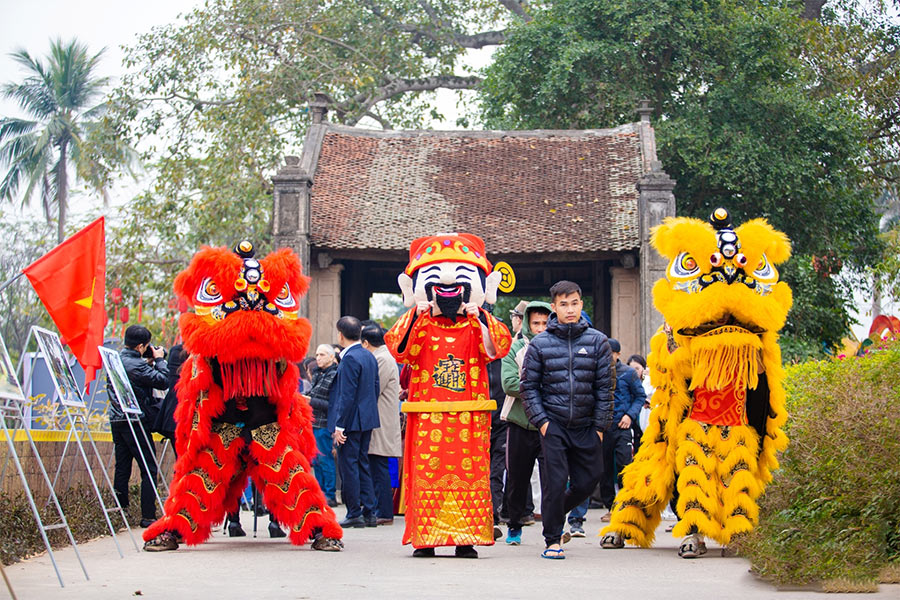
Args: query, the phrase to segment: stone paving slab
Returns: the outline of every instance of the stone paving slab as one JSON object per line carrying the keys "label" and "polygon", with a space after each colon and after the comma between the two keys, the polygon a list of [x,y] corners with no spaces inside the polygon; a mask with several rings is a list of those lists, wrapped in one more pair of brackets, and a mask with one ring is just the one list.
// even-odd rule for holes
{"label": "stone paving slab", "polygon": [[[711,598],[718,600],[741,599],[815,600],[824,596],[813,591],[780,591],[749,574],[749,562],[740,558],[722,558],[716,545],[701,559],[687,560],[676,557],[678,542],[660,526],[653,549],[601,550],[598,545],[599,511],[590,511],[586,527],[589,536],[566,544],[566,561],[543,560],[539,555],[543,547],[539,523],[523,529],[523,545],[514,548],[503,544],[479,548],[479,560],[453,559],[451,548],[439,549],[435,559],[413,559],[411,547],[400,544],[404,520],[397,518],[392,526],[348,530],[345,535],[346,549],[341,553],[324,553],[291,546],[285,539],[268,539],[266,518],[259,519],[259,537],[252,538],[252,516],[242,512],[243,525],[251,536],[230,539],[219,530],[207,544],[165,553],[136,553],[126,535],[118,536],[126,556],[120,559],[109,536],[79,546],[91,579],[85,581],[71,548],[55,553],[67,587],[60,588],[46,553],[6,568],[19,599],[122,599],[132,597],[172,600],[187,598],[222,600],[312,599],[477,598],[653,598],[697,600]],[[900,599],[900,585],[882,585],[876,594],[843,594],[839,598]],[[10,597],[0,582],[0,599]]]}

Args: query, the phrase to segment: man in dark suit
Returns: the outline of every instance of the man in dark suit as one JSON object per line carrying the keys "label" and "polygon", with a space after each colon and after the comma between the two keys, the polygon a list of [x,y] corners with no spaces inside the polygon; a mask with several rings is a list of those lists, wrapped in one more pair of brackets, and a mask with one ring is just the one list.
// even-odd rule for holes
{"label": "man in dark suit", "polygon": [[334,384],[334,440],[339,449],[339,466],[342,482],[342,499],[347,507],[346,517],[340,526],[358,528],[377,525],[376,508],[377,501],[371,477],[368,454],[372,430],[380,426],[377,407],[379,388],[378,366],[375,357],[360,344],[361,324],[357,317],[343,316],[336,323],[339,343],[344,346]]}

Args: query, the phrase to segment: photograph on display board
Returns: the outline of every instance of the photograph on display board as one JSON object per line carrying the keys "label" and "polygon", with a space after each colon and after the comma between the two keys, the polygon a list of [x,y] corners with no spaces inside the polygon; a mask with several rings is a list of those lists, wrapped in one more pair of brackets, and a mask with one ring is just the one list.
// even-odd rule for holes
{"label": "photograph on display board", "polygon": [[82,398],[80,389],[66,357],[57,333],[35,326],[33,329],[41,351],[45,359],[57,393],[61,403],[66,406],[82,408],[86,406]]}
{"label": "photograph on display board", "polygon": [[0,347],[2,347],[2,353],[0,353],[0,398],[7,398],[20,401],[24,401],[24,397],[16,375],[16,371],[9,356],[5,342],[0,335]]}
{"label": "photograph on display board", "polygon": [[112,349],[100,346],[99,349],[109,382],[111,383],[113,390],[120,407],[124,413],[128,413],[141,415],[142,412],[130,383],[119,353]]}

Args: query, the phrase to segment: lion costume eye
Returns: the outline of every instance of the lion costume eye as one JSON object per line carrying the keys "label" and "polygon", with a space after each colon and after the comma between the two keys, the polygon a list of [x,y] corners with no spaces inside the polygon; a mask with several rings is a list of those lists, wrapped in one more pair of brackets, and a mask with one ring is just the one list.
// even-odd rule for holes
{"label": "lion costume eye", "polygon": [[218,287],[212,278],[205,278],[201,283],[196,294],[196,301],[200,304],[216,304],[221,303],[223,299]]}
{"label": "lion costume eye", "polygon": [[763,254],[755,271],[753,271],[752,276],[757,280],[766,282],[777,280],[778,276],[777,272],[773,265],[768,260],[765,254]]}
{"label": "lion costume eye", "polygon": [[290,291],[288,284],[285,284],[281,291],[275,300],[275,304],[280,308],[285,309],[291,309],[296,308],[296,301]]}
{"label": "lion costume eye", "polygon": [[688,252],[683,252],[676,257],[672,262],[669,268],[669,276],[675,279],[683,279],[693,277],[699,274],[700,270],[697,262]]}

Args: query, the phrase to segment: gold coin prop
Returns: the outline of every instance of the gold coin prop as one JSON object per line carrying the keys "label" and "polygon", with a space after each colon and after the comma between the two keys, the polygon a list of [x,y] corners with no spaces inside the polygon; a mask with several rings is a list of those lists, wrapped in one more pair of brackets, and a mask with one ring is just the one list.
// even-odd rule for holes
{"label": "gold coin prop", "polygon": [[498,288],[502,293],[509,293],[514,290],[516,282],[515,274],[512,268],[508,263],[502,261],[495,264],[494,270],[501,273],[502,278]]}

